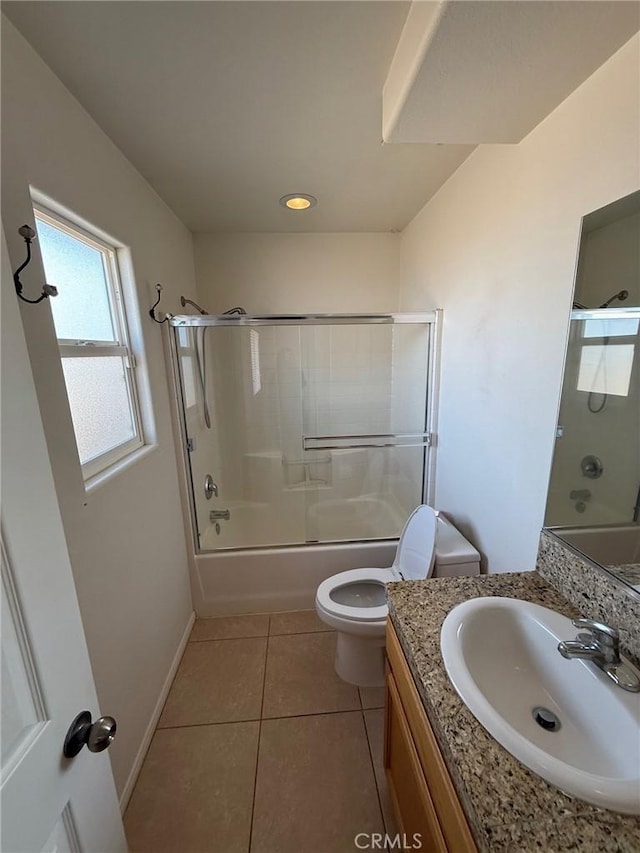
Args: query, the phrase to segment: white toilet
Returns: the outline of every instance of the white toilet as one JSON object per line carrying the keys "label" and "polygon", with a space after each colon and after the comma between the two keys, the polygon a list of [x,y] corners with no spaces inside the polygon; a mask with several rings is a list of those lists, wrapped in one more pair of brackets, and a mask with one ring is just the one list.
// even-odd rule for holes
{"label": "white toilet", "polygon": [[425,579],[432,576],[475,575],[480,574],[480,555],[449,521],[426,505],[420,505],[409,517],[402,532],[393,564],[390,568],[360,568],[339,573],[323,581],[317,589],[315,605],[319,618],[338,632],[335,665],[336,672],[343,680],[361,687],[384,686],[384,647],[388,609],[386,601],[386,584],[393,581]]}

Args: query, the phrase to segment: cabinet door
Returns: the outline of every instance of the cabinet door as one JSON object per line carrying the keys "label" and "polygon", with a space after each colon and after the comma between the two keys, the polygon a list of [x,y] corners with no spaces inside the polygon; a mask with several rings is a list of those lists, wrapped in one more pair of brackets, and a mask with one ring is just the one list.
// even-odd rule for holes
{"label": "cabinet door", "polygon": [[477,848],[420,698],[393,626],[389,620],[387,627],[387,639],[386,648],[390,674],[393,679],[393,687],[388,690],[389,696],[395,692],[396,700],[400,705],[410,738],[434,808],[440,830],[446,842],[446,849],[455,853],[477,853]]}
{"label": "cabinet door", "polygon": [[387,708],[385,742],[385,767],[396,814],[401,824],[401,829],[410,845],[414,834],[419,835],[420,849],[434,853],[447,853],[447,848],[413,741],[392,673],[388,671],[387,680]]}

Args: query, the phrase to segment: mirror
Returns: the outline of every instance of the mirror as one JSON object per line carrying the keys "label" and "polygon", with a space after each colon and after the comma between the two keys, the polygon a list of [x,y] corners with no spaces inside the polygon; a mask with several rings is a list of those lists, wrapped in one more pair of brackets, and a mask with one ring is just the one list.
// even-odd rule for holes
{"label": "mirror", "polygon": [[557,536],[640,592],[640,191],[583,217],[582,228],[556,443],[544,522]]}

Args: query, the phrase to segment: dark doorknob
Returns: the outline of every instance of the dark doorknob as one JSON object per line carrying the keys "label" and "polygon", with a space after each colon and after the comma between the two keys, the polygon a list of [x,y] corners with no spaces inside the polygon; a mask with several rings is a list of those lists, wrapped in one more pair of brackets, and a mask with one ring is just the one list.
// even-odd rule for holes
{"label": "dark doorknob", "polygon": [[78,754],[85,744],[91,752],[100,752],[108,748],[115,738],[117,727],[115,719],[109,716],[101,717],[92,723],[90,711],[83,711],[73,721],[66,735],[63,747],[64,757],[71,758]]}

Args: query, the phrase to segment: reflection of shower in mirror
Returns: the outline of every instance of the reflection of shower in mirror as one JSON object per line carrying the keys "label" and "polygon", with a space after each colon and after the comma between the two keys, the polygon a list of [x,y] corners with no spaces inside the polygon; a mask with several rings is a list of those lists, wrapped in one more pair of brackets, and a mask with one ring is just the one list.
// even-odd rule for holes
{"label": "reflection of shower in mirror", "polygon": [[562,424],[562,438],[556,442],[544,523],[559,536],[640,593],[640,327],[640,190],[583,216],[561,398],[557,423]]}
{"label": "reflection of shower in mirror", "polygon": [[[611,303],[617,300],[624,301],[629,297],[629,290],[623,289],[613,295],[607,300],[605,302],[598,306],[598,308],[603,309],[609,307]],[[590,310],[588,307],[574,300],[573,303],[573,309]]]}

